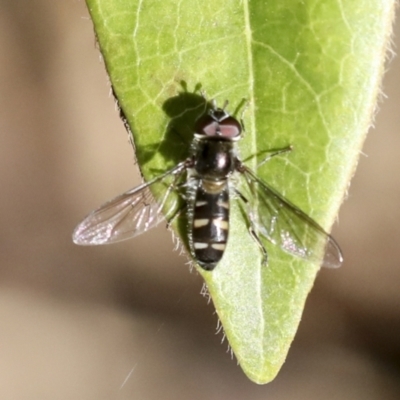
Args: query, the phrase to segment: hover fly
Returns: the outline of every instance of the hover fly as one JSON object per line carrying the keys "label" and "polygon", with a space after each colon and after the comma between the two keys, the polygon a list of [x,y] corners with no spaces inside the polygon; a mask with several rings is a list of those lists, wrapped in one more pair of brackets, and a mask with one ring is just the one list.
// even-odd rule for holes
{"label": "hover fly", "polygon": [[[235,145],[242,137],[242,124],[225,110],[226,105],[222,108],[217,108],[214,103],[212,108],[196,121],[189,157],[159,176],[117,197],[91,213],[77,226],[73,234],[73,241],[80,245],[100,245],[128,239],[139,235],[166,220],[168,223],[178,215],[184,213],[188,221],[188,241],[192,257],[203,269],[210,271],[214,269],[223,257],[229,237],[230,211],[230,200],[241,202],[246,216],[250,234],[258,245],[266,263],[267,253],[265,239],[288,253],[310,261],[321,262],[323,251],[325,255],[322,262],[323,266],[332,267],[339,267],[343,260],[340,248],[332,237],[316,222],[263,181],[239,159]],[[265,162],[276,155],[289,151],[291,146],[271,153]],[[153,196],[153,192],[164,193],[157,202]]]}

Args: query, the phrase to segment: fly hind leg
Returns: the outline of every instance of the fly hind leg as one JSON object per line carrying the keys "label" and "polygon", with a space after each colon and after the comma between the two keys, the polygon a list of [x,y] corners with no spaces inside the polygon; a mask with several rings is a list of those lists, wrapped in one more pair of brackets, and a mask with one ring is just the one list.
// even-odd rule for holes
{"label": "fly hind leg", "polygon": [[262,243],[259,237],[253,228],[254,227],[249,227],[249,232],[251,236],[256,243],[260,249],[263,258],[262,263],[263,266],[267,266],[268,262],[268,254],[266,249]]}
{"label": "fly hind leg", "polygon": [[[265,247],[262,243],[253,226],[253,222],[250,218],[249,234],[253,239],[260,249],[263,257],[262,264],[263,266],[267,266],[268,262],[268,255],[267,251]],[[248,200],[247,199],[240,191],[235,188],[234,187],[234,191],[239,198],[246,204],[248,204]]]}

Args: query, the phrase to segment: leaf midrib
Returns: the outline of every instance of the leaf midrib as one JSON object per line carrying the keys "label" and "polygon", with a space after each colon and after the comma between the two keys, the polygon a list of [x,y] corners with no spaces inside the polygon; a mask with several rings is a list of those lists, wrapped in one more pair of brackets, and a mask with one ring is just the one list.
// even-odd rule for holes
{"label": "leaf midrib", "polygon": [[[248,105],[251,116],[250,120],[251,122],[250,132],[251,144],[251,154],[256,154],[257,152],[256,128],[255,115],[255,110],[254,81],[255,83],[254,74],[254,67],[252,49],[253,37],[250,23],[249,4],[246,0],[243,3],[245,30],[245,35],[247,50],[248,65],[249,71],[248,70],[249,84],[249,105]],[[258,288],[257,286],[258,294],[258,307],[261,318],[260,331],[260,344],[262,359],[262,364],[264,364],[264,338],[265,322],[263,317],[264,313],[263,311],[262,290],[262,271],[259,267],[258,280]],[[256,158],[253,158],[253,170],[256,166]]]}

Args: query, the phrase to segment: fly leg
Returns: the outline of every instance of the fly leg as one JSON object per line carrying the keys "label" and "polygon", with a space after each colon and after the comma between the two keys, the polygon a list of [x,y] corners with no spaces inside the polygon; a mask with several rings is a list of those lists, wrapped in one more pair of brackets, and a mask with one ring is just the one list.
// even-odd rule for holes
{"label": "fly leg", "polygon": [[[250,156],[243,160],[242,160],[245,164],[256,157],[258,158],[264,154],[269,154],[257,165],[257,169],[263,165],[267,162],[272,158],[276,156],[293,150],[293,147],[294,146],[290,145],[280,149],[275,149],[262,151],[256,154],[254,154]],[[240,164],[242,163],[239,163],[239,170],[240,168]]]}
{"label": "fly leg", "polygon": [[175,211],[172,215],[172,216],[167,219],[167,229],[169,229],[174,221],[181,216],[183,212],[187,210],[187,204],[185,203]]}
{"label": "fly leg", "polygon": [[275,150],[271,151],[273,152],[268,151],[270,154],[260,162],[257,166],[258,169],[272,158],[278,155],[289,152],[293,150],[293,146],[291,145],[290,145],[286,147],[281,149]]}
{"label": "fly leg", "polygon": [[[268,260],[268,254],[266,249],[262,243],[254,228],[254,224],[250,216],[250,225],[248,229],[250,235],[253,239],[260,249],[263,258],[262,263],[263,266],[267,266]],[[234,191],[245,204],[249,204],[247,199],[240,191],[235,188],[234,187]]]}
{"label": "fly leg", "polygon": [[173,182],[169,185],[165,194],[159,206],[159,210],[163,209],[166,203],[167,199],[169,195],[172,191],[176,191],[179,196],[186,202],[181,205],[173,212],[171,216],[166,216],[167,224],[167,228],[169,228],[174,220],[180,215],[181,215],[183,210],[185,210],[187,206],[185,194],[181,190],[186,184],[186,182],[178,182],[182,178],[184,171],[185,173],[186,168],[190,167],[191,160],[187,159],[185,163],[186,163],[185,167],[175,175]]}
{"label": "fly leg", "polygon": [[251,236],[258,246],[259,247],[263,257],[262,264],[263,266],[267,266],[268,262],[268,254],[266,249],[262,243],[259,237],[255,231],[253,227],[249,227],[249,232]]}
{"label": "fly leg", "polygon": [[[184,202],[184,204],[180,205],[177,209],[171,216],[167,218],[167,228],[169,229],[172,223],[178,218],[185,212],[187,212],[188,208],[188,202],[191,197],[190,193],[190,189],[193,184],[193,181],[197,181],[192,178],[182,182],[178,182],[182,175],[177,175],[172,183],[169,188],[169,190],[175,190]],[[187,162],[187,167],[191,167],[191,162],[189,159]]]}

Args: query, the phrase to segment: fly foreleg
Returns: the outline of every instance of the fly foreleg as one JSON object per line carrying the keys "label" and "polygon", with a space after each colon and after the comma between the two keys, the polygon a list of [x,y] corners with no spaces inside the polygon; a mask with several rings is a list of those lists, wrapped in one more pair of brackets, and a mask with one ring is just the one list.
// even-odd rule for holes
{"label": "fly foreleg", "polygon": [[271,153],[261,161],[257,166],[258,169],[272,158],[278,155],[289,152],[293,150],[293,146],[291,145],[281,149],[270,151],[267,152]]}

